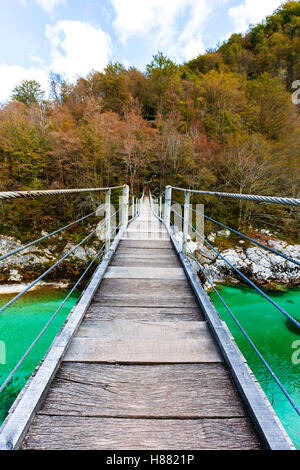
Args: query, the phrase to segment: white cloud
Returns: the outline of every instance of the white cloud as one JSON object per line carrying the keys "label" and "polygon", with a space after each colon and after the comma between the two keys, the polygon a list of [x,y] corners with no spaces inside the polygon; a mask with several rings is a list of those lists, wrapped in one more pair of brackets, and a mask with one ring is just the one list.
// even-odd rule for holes
{"label": "white cloud", "polygon": [[50,42],[52,55],[52,63],[50,68],[56,72],[64,75],[71,80],[75,79],[77,75],[86,75],[92,70],[102,70],[107,64],[111,55],[111,51],[110,36],[101,29],[79,21],[58,21],[54,26],[46,25],[46,35]]}
{"label": "white cloud", "polygon": [[46,36],[50,42],[51,54],[52,56],[50,64],[44,65],[41,59],[29,54],[32,60],[40,65],[28,68],[15,65],[8,65],[5,63],[0,64],[0,102],[8,100],[14,87],[26,79],[39,81],[43,89],[48,91],[48,78],[50,70],[64,76],[69,80],[74,81],[79,75],[86,75],[93,70],[103,70],[109,61],[111,55],[110,36],[101,29],[78,21],[60,21],[55,24],[46,26]]}
{"label": "white cloud", "polygon": [[283,0],[244,0],[239,6],[235,7],[229,9],[228,14],[232,18],[234,25],[234,32],[246,32],[248,29],[250,24],[256,24],[263,20],[266,16],[272,14],[274,10],[280,6],[283,2]]}
{"label": "white cloud", "polygon": [[24,80],[35,80],[39,82],[44,90],[48,90],[48,73],[44,70],[37,68],[32,67],[27,69],[23,67],[16,65],[12,65],[10,66],[4,63],[0,64],[0,102],[4,102],[9,99],[11,94],[12,90]]}
{"label": "white cloud", "polygon": [[172,56],[177,60],[187,60],[192,58],[204,51],[204,47],[202,38],[203,26],[212,10],[215,0],[171,0],[110,0],[116,12],[116,17],[114,23],[114,28],[123,43],[133,37],[142,37],[150,44]]}
{"label": "white cloud", "polygon": [[67,3],[64,1],[66,0],[36,0],[36,1],[45,11],[50,12],[54,10],[58,5]]}

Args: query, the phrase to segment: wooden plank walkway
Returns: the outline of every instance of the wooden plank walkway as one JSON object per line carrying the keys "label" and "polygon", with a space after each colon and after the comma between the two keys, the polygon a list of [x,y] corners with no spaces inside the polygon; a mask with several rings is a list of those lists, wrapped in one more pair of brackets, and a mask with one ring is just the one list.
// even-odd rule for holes
{"label": "wooden plank walkway", "polygon": [[71,344],[22,445],[23,449],[229,449],[260,449],[261,444],[233,383],[228,369],[213,338],[177,257],[165,228],[153,216],[148,200],[146,200],[139,218],[131,224],[124,234],[114,257],[78,331]]}

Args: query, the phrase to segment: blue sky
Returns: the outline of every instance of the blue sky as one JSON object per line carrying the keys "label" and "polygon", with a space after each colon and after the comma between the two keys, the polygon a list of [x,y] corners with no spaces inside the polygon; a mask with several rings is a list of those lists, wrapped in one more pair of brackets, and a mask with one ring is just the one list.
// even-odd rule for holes
{"label": "blue sky", "polygon": [[13,88],[24,79],[37,79],[46,90],[50,70],[62,74],[70,81],[74,81],[78,76],[86,75],[92,70],[102,70],[110,62],[120,61],[127,66],[134,65],[142,71],[159,49],[179,64],[217,45],[234,32],[245,32],[250,24],[256,24],[282,4],[282,0],[0,0],[0,102],[8,99]]}

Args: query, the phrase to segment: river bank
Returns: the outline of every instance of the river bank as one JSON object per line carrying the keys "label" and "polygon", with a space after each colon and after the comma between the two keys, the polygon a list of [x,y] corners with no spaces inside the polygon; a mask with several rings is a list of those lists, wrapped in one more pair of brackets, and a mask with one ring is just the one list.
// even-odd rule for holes
{"label": "river bank", "polygon": [[[225,230],[210,234],[206,239],[231,263],[233,267],[239,270],[252,281],[258,285],[270,290],[277,291],[300,285],[300,267],[264,249],[254,245],[244,240],[232,239],[229,230]],[[44,272],[69,251],[73,249],[75,245],[60,238],[56,242],[45,246],[33,246],[0,262],[0,295],[4,293],[18,292],[18,286],[25,286]],[[72,281],[76,281],[88,263],[96,254],[102,243],[103,234],[99,232],[98,237],[88,246],[82,246],[78,248],[60,265],[47,276],[46,283],[41,283],[40,286],[45,285],[51,287],[56,284],[63,288],[69,286]],[[199,240],[193,241],[189,238],[188,246],[203,266],[208,277],[216,284],[236,284],[241,282],[235,271],[208,246]],[[270,247],[300,262],[300,245],[288,243],[278,239],[272,234],[261,233],[255,232],[261,241]],[[23,247],[21,242],[12,237],[0,235],[0,257]],[[177,241],[182,243],[182,233],[176,233]],[[191,259],[194,268],[199,272],[199,266]],[[202,276],[205,287],[209,290],[209,285]]]}
{"label": "river bank", "polygon": [[[69,242],[60,237],[56,242],[46,246],[32,246],[1,261],[0,266],[0,294],[8,294],[14,292],[18,292],[24,288],[48,269],[58,260],[74,249],[76,245]],[[103,242],[97,237],[88,245],[81,246],[75,250],[60,264],[52,271],[48,274],[44,281],[40,282],[38,287],[46,286],[51,287],[56,285],[60,288],[68,287],[73,281],[77,281],[80,275],[86,267],[88,263],[94,258]],[[22,249],[25,245],[13,237],[0,235],[0,256],[4,256],[16,250]]]}
{"label": "river bank", "polygon": [[[232,266],[232,267],[213,250],[207,245],[198,240],[194,241],[189,238],[188,245],[189,250],[194,254],[201,264],[210,280],[215,284],[230,284],[234,285],[242,282],[241,278],[234,269],[235,268],[257,285],[266,289],[274,291],[283,291],[289,288],[300,286],[300,267],[293,263],[265,249],[261,248],[243,240],[231,240],[229,231],[224,230],[214,234],[210,234],[207,238],[214,247]],[[268,236],[264,241],[266,245],[300,262],[300,245],[288,243]],[[206,289],[210,289],[210,285],[196,263],[190,255],[190,260],[194,268],[199,274]],[[175,235],[180,244],[182,241],[182,234],[178,233]]]}

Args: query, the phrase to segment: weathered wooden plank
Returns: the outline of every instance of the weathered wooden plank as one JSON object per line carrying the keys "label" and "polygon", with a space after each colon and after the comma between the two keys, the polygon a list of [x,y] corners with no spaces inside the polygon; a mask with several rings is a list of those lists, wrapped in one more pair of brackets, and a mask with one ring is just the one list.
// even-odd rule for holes
{"label": "weathered wooden plank", "polygon": [[105,275],[105,279],[167,279],[182,280],[186,279],[184,272],[182,268],[166,268],[162,267],[158,268],[148,267],[109,267]]}
{"label": "weathered wooden plank", "polygon": [[67,362],[84,362],[107,363],[150,364],[202,363],[222,362],[223,360],[220,353],[211,339],[202,333],[201,342],[195,333],[195,339],[193,336],[185,338],[175,339],[167,339],[162,336],[149,338],[114,338],[88,338],[76,336],[72,342],[64,360]]}
{"label": "weathered wooden plank", "polygon": [[151,249],[157,249],[155,250],[164,249],[172,249],[172,245],[170,241],[168,240],[157,240],[159,241],[153,240],[139,241],[121,240],[120,243],[120,249],[126,248]]}
{"label": "weathered wooden plank", "polygon": [[51,450],[88,450],[92,449],[97,450],[165,449],[176,450],[245,450],[261,449],[250,420],[246,418],[185,420],[129,419],[108,418],[44,416],[38,415],[22,446],[23,449]]}
{"label": "weathered wooden plank", "polygon": [[80,363],[64,363],[60,369],[55,379],[39,413],[44,415],[77,416],[118,417],[128,418],[132,417],[147,418],[186,418],[247,417],[246,412],[231,380],[229,372],[223,364],[181,365],[135,366],[128,366]]}
{"label": "weathered wooden plank", "polygon": [[152,339],[156,340],[163,339],[167,341],[181,339],[197,339],[201,342],[210,340],[213,344],[213,338],[206,322],[195,322],[167,321],[146,322],[137,319],[131,320],[121,318],[107,321],[103,320],[96,320],[87,324],[83,322],[76,335],[76,338],[90,338],[94,339],[98,338],[121,339],[131,340],[140,339]]}
{"label": "weathered wooden plank", "polygon": [[110,306],[133,307],[131,306],[140,307],[150,307],[148,306],[157,307],[198,307],[198,303],[193,295],[187,295],[175,297],[161,296],[163,297],[153,297],[152,295],[139,297],[137,293],[136,295],[110,296],[106,296],[102,295],[93,297],[99,306]]}
{"label": "weathered wooden plank", "polygon": [[162,249],[158,250],[152,249],[127,248],[126,248],[119,249],[116,255],[117,256],[136,258],[141,258],[141,257],[155,260],[162,259],[178,259],[173,250],[169,249]]}
{"label": "weathered wooden plank", "polygon": [[94,302],[86,314],[85,321],[102,320],[111,320],[119,318],[128,319],[137,319],[145,321],[179,320],[184,321],[203,321],[204,319],[203,315],[199,308],[195,307],[176,308],[164,307],[166,308],[156,307],[103,307]]}
{"label": "weathered wooden plank", "polygon": [[140,258],[134,259],[131,257],[124,258],[116,257],[110,264],[110,266],[129,267],[142,267],[140,266],[149,267],[154,267],[152,268],[159,267],[181,267],[179,261],[175,259],[171,260],[161,259],[163,260],[155,260],[147,258]]}
{"label": "weathered wooden plank", "polygon": [[[100,288],[97,293],[95,298],[96,302],[102,296],[116,296],[120,297],[123,296],[134,295],[141,298],[145,296],[147,297],[151,296],[156,297],[170,296],[179,297],[188,295],[193,296],[192,291],[186,279],[182,280],[140,279],[117,279],[119,280],[105,278],[102,282]],[[148,306],[152,306],[151,302]]]}
{"label": "weathered wooden plank", "polygon": [[117,252],[114,258],[127,259],[146,259],[156,261],[163,260],[167,261],[169,260],[173,261],[174,260],[178,260],[178,257],[172,251],[168,249],[162,250],[158,250],[147,249],[149,250],[136,249],[124,249]]}

